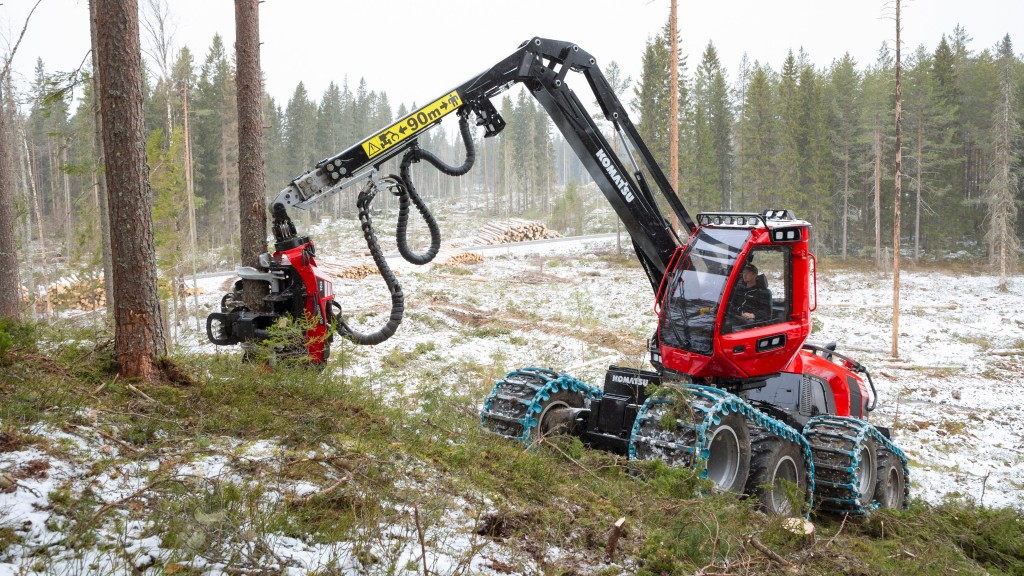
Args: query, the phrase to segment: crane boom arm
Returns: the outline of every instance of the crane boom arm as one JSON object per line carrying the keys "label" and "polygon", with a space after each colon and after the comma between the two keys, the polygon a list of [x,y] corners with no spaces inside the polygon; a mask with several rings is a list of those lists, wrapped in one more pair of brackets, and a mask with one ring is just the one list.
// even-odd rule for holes
{"label": "crane boom arm", "polygon": [[[603,193],[632,238],[637,255],[656,291],[675,250],[682,242],[659,206],[659,199],[688,235],[695,228],[694,223],[592,56],[572,43],[534,37],[493,66],[380,131],[339,153],[318,162],[315,168],[293,180],[277,197],[274,203],[275,222],[274,231],[278,243],[294,234],[294,229],[283,210],[289,207],[306,208],[356,183],[378,178],[377,169],[387,160],[415,146],[419,136],[452,112],[465,119],[472,113],[488,138],[500,133],[506,123],[489,100],[517,83],[522,83],[543,107]],[[574,92],[564,81],[570,71],[582,74],[602,111],[623,143],[623,156],[629,159],[630,165],[625,165]]]}

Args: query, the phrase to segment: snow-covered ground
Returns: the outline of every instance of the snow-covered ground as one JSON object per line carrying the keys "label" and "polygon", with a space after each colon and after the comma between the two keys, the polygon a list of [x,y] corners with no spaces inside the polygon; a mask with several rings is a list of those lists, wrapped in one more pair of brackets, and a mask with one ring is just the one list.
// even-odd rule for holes
{"label": "snow-covered ground", "polygon": [[[817,343],[838,341],[839,349],[870,368],[880,396],[872,421],[894,429],[894,438],[911,459],[911,494],[935,503],[956,494],[990,506],[1024,507],[1024,400],[1018,384],[1024,357],[1024,278],[1013,277],[1009,293],[998,293],[994,276],[940,272],[903,272],[898,360],[890,355],[892,278],[884,273],[835,271],[822,264],[818,271]],[[417,268],[391,258],[408,299],[406,320],[391,341],[353,353],[344,369],[350,374],[388,373],[392,380],[377,384],[384,396],[398,400],[427,386],[463,392],[479,375],[443,370],[435,381],[423,382],[418,371],[390,370],[386,364],[393,353],[433,344],[417,361],[445,367],[468,365],[491,374],[523,365],[551,366],[599,384],[608,363],[643,367],[645,342],[655,325],[650,286],[642,271],[615,254],[614,235],[599,238],[487,248],[483,263],[453,268],[431,265]],[[0,557],[0,575],[30,573],[35,565],[47,573],[116,573],[155,565],[188,567],[222,574],[225,566],[199,559],[184,560],[160,548],[160,540],[134,521],[104,524],[97,539],[83,551],[69,547],[50,493],[61,488],[77,495],[87,488],[81,479],[90,462],[117,455],[120,448],[84,426],[68,432],[42,428],[30,431],[62,445],[64,458],[29,448],[0,453],[0,472],[17,480],[13,490],[0,494],[0,528],[11,527],[24,541]],[[435,573],[501,573],[508,562],[537,567],[505,546],[476,537],[471,507],[455,504],[441,512],[429,540],[438,544],[428,551]],[[325,547],[270,533],[262,545],[287,573],[301,574],[328,567],[346,574],[373,573],[350,542]],[[245,483],[235,462],[238,457],[279,467],[283,459],[273,437],[251,446],[219,438],[199,456],[176,462],[176,478],[226,478]],[[375,330],[388,315],[388,300],[380,277],[336,281],[337,298],[358,327]],[[103,502],[115,503],[145,487],[146,473],[162,462],[146,461],[108,471],[99,485],[89,484]],[[372,555],[395,554],[393,565],[400,572],[419,573],[415,526],[409,519],[380,529],[409,546],[368,548]],[[200,278],[202,316],[213,310],[233,276],[228,274]],[[267,489],[267,498],[299,497],[322,487],[276,478]],[[180,350],[215,351],[192,325],[179,338]],[[198,527],[224,519],[195,516]],[[330,369],[340,370],[336,352]],[[119,508],[106,515],[122,518]]]}
{"label": "snow-covered ground", "polygon": [[[962,495],[987,505],[1024,507],[1024,395],[1019,388],[1024,365],[1024,276],[1012,277],[1007,294],[998,292],[996,276],[927,270],[901,273],[899,358],[891,357],[893,274],[873,271],[831,271],[825,263],[818,270],[818,307],[814,314],[817,329],[808,341],[819,343],[838,342],[838,350],[858,360],[870,369],[879,395],[872,421],[894,429],[894,437],[911,460],[912,494],[936,503],[949,495]],[[447,320],[448,330],[407,319],[393,339],[369,351],[361,363],[348,368],[356,373],[376,370],[393,349],[408,350],[422,342],[446,343],[434,353],[440,360],[471,359],[482,363],[503,362],[510,367],[531,364],[555,367],[600,385],[607,363],[644,367],[645,341],[655,326],[650,285],[640,268],[616,265],[614,234],[583,239],[505,245],[480,249],[484,263],[467,267],[472,274],[453,274],[438,266],[414,267],[396,257],[389,260],[397,271],[408,299],[407,313],[436,316]],[[334,289],[347,314],[367,315],[361,326],[370,331],[385,321],[388,302],[379,276],[356,281],[339,280]],[[484,321],[497,318],[520,330],[519,334],[484,337],[465,336],[466,314]],[[221,289],[224,277],[203,280],[208,293]],[[197,338],[194,345],[203,350],[211,347]],[[401,390],[418,386],[413,382],[402,382]]]}

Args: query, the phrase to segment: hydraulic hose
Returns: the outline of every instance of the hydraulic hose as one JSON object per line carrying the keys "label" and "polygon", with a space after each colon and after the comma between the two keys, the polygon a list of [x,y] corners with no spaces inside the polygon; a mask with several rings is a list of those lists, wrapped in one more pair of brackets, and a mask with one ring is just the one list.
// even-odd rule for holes
{"label": "hydraulic hose", "polygon": [[[428,263],[437,255],[440,247],[440,232],[437,222],[417,192],[411,178],[410,168],[413,163],[425,160],[446,175],[459,176],[466,174],[473,166],[476,154],[468,121],[468,115],[461,115],[459,120],[460,130],[466,151],[466,158],[461,166],[452,166],[447,164],[433,153],[415,146],[405,153],[400,164],[400,178],[394,178],[398,181],[399,211],[397,223],[396,238],[399,251],[406,260],[414,264],[420,265]],[[429,230],[431,239],[430,247],[422,254],[415,253],[408,245],[407,232],[410,201],[414,204],[424,220]]]}
{"label": "hydraulic hose", "polygon": [[359,345],[374,345],[385,341],[395,333],[401,323],[404,312],[404,295],[400,284],[387,263],[372,226],[372,219],[370,215],[370,205],[378,190],[371,184],[357,196],[358,215],[367,245],[374,261],[391,295],[392,304],[389,319],[382,328],[370,333],[363,333],[353,330],[344,320],[339,311],[338,316],[338,331],[340,335]]}

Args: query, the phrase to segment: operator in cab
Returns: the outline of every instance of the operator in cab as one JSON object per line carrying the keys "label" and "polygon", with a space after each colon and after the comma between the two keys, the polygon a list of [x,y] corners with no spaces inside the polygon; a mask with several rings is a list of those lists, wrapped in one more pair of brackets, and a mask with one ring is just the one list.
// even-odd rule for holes
{"label": "operator in cab", "polygon": [[739,324],[751,324],[764,322],[771,318],[771,307],[772,297],[765,276],[759,274],[756,266],[748,262],[742,269],[740,280],[734,288],[730,299],[729,314]]}

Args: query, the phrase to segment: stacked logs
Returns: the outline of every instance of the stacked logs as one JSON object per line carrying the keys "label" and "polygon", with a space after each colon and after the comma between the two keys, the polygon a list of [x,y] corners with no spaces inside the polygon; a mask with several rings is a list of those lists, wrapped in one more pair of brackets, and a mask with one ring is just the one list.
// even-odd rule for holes
{"label": "stacked logs", "polygon": [[547,229],[545,225],[536,222],[515,218],[510,218],[504,221],[494,221],[483,226],[474,240],[475,245],[490,245],[556,238],[560,238],[561,234]]}
{"label": "stacked logs", "polygon": [[442,250],[438,255],[436,261],[439,266],[451,267],[468,264],[478,264],[483,263],[484,259],[479,253],[466,251],[448,251]]}
{"label": "stacked logs", "polygon": [[51,285],[47,291],[49,300],[52,306],[57,309],[75,309],[85,311],[92,311],[106,306],[104,285],[102,279],[74,281],[68,284]]}
{"label": "stacked logs", "polygon": [[[84,280],[78,280],[65,284],[59,284],[51,285],[47,291],[47,297],[51,306],[57,309],[71,309],[83,311],[93,311],[106,306],[106,295],[102,278]],[[197,289],[200,296],[206,291],[201,287],[193,288],[192,283],[179,283],[179,294],[185,297],[192,297]],[[42,312],[46,306],[44,299],[39,298],[36,305],[37,311]],[[169,289],[169,284],[161,279],[160,284],[161,291]]]}
{"label": "stacked logs", "polygon": [[336,279],[360,280],[371,275],[378,275],[379,273],[376,266],[361,260],[349,259],[347,260],[330,262],[322,261],[317,263],[319,269],[320,269]]}

